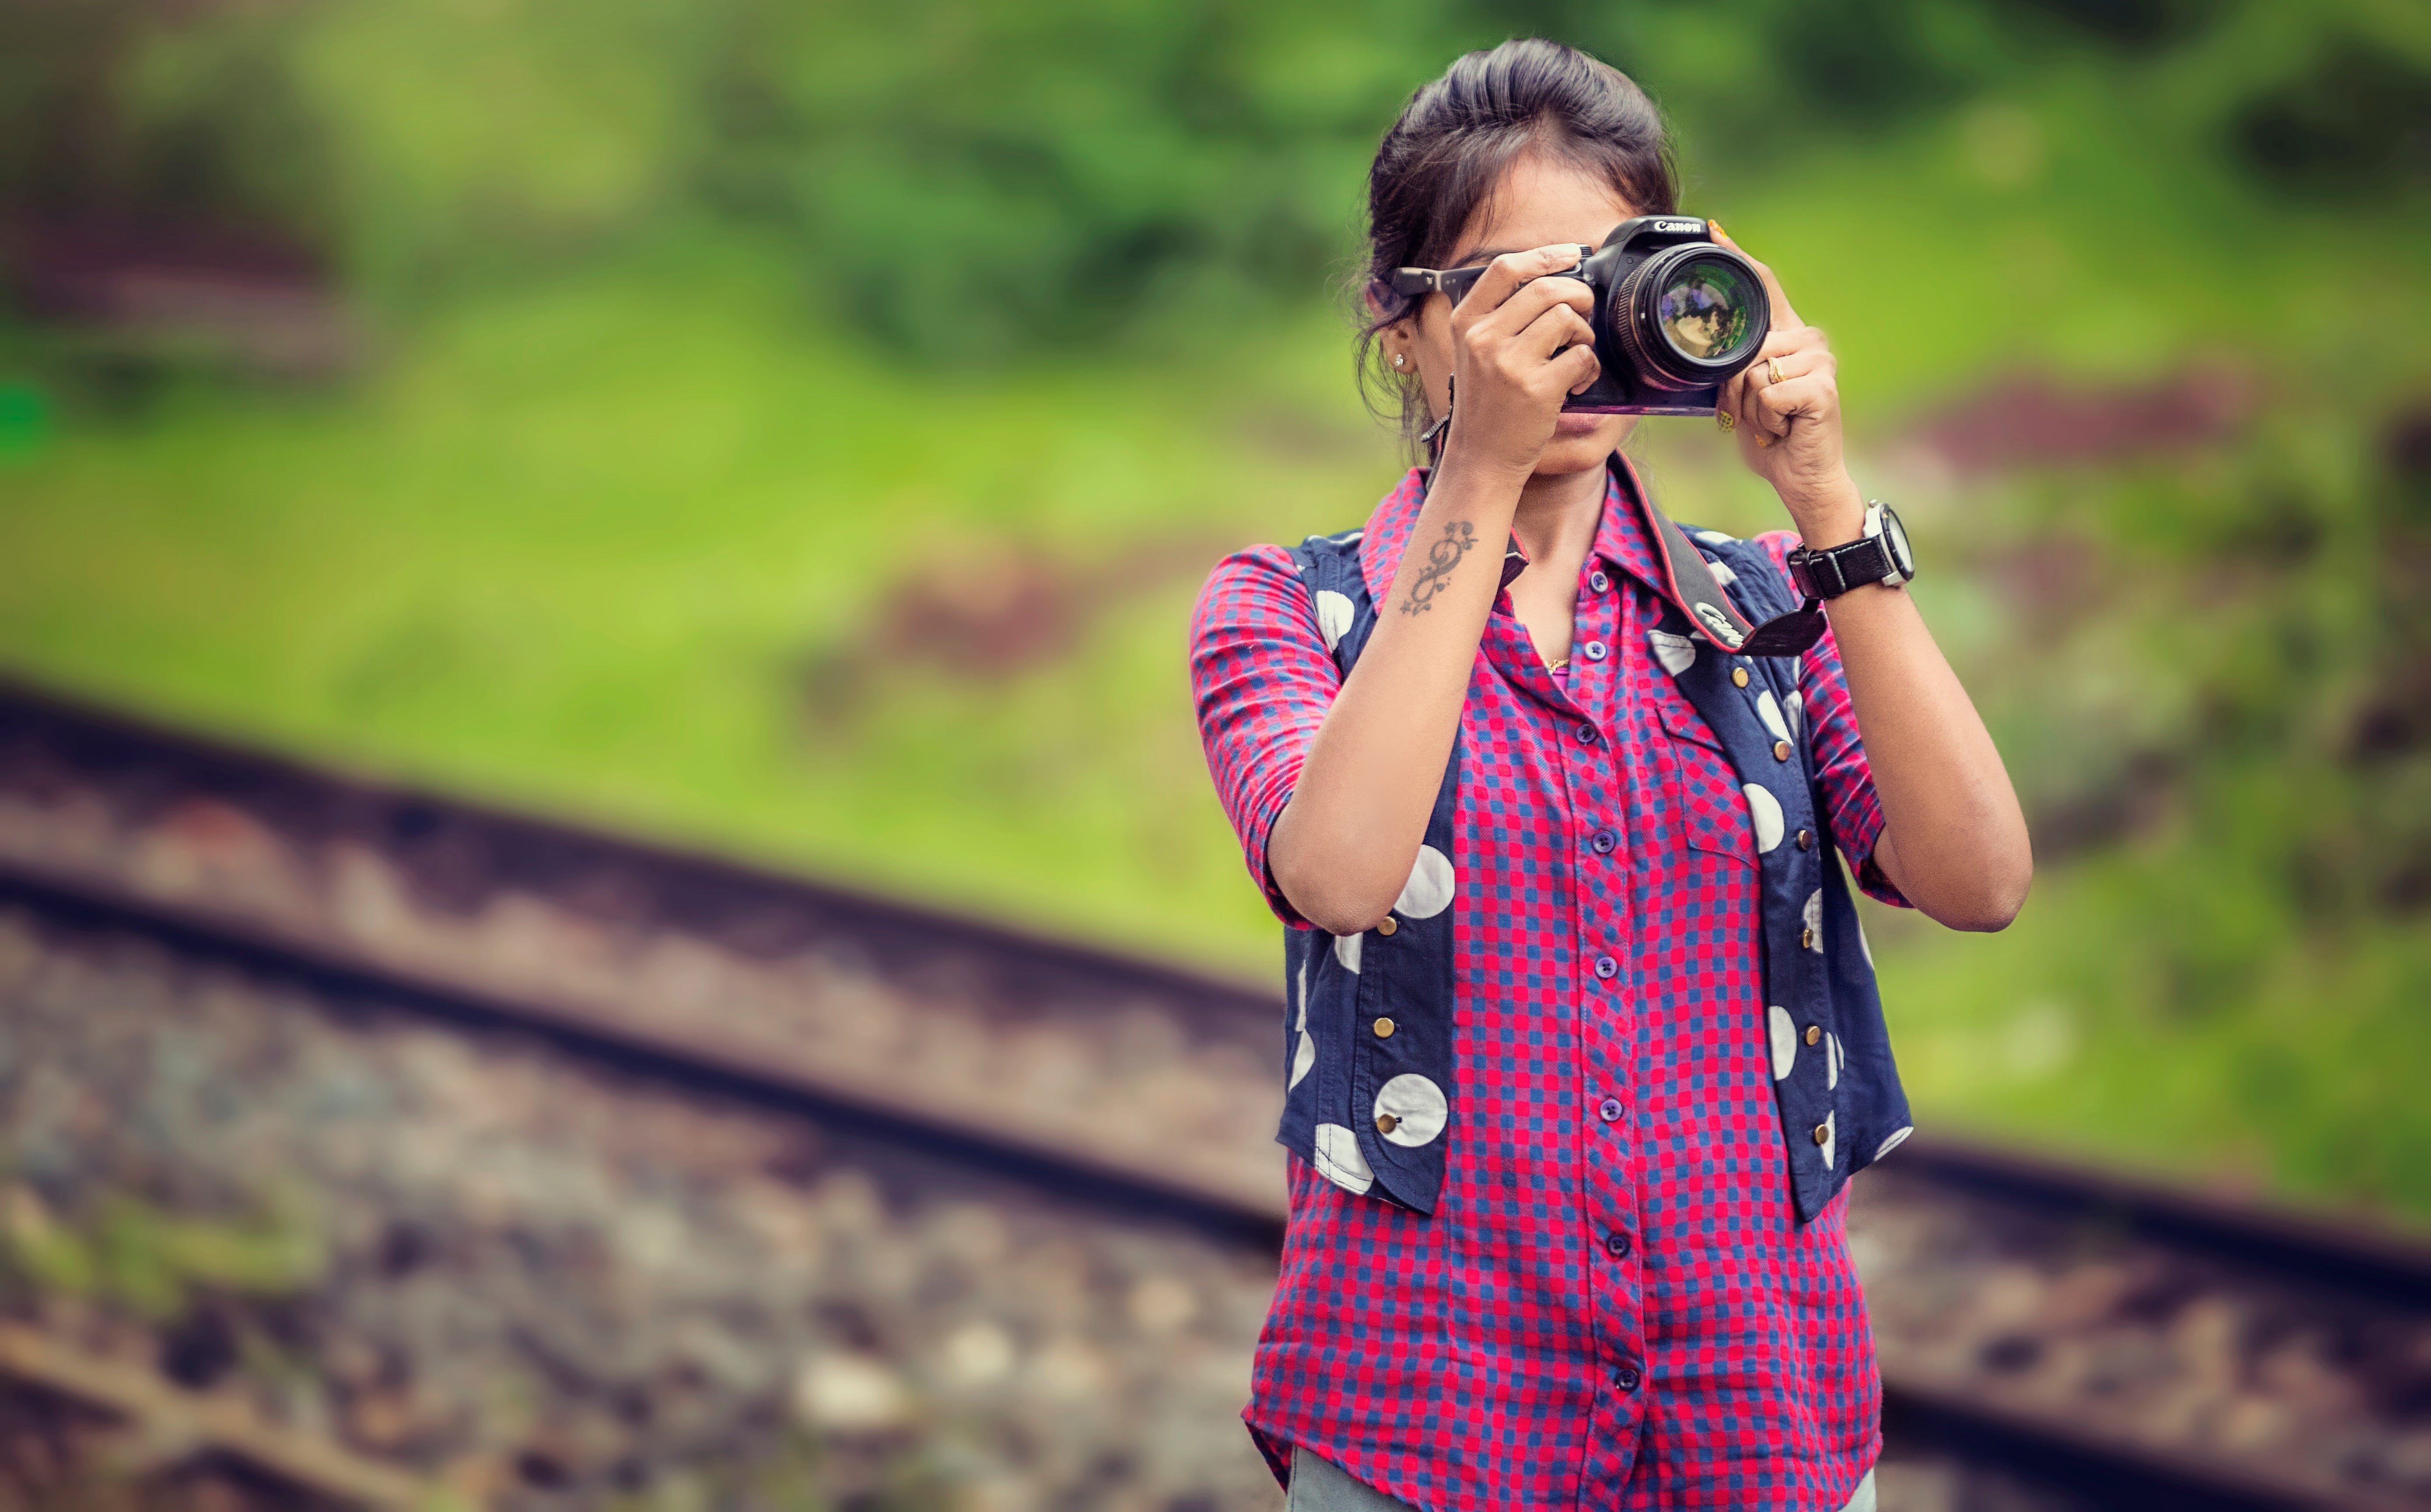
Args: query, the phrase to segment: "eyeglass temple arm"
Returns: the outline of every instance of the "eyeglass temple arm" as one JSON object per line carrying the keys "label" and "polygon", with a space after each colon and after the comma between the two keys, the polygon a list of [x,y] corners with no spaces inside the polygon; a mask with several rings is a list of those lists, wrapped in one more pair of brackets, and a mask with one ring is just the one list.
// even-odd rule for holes
{"label": "eyeglass temple arm", "polygon": [[[1393,293],[1406,297],[1418,297],[1440,291],[1457,299],[1487,271],[1483,265],[1469,265],[1448,270],[1404,267],[1396,269],[1388,283]],[[1582,262],[1598,249],[1582,243],[1578,247]]]}

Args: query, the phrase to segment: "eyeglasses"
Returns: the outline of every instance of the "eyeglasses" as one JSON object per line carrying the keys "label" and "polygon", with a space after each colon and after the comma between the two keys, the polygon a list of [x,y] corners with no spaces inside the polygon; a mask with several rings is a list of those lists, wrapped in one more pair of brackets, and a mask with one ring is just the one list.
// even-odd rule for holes
{"label": "eyeglasses", "polygon": [[[1396,269],[1387,282],[1392,292],[1406,298],[1417,299],[1433,293],[1443,293],[1456,306],[1488,269],[1491,264],[1479,264],[1445,270],[1406,267]],[[1597,249],[1582,244],[1578,249],[1582,262]],[[1568,276],[1572,270],[1565,270],[1560,276]]]}

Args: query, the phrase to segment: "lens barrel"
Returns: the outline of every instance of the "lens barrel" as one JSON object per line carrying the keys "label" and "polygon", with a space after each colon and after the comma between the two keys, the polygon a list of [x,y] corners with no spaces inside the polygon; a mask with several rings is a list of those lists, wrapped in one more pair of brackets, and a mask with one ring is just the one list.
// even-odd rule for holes
{"label": "lens barrel", "polygon": [[1609,318],[1640,381],[1652,388],[1676,391],[1710,386],[1726,379],[1751,364],[1769,329],[1769,301],[1759,275],[1748,259],[1713,243],[1693,243],[1671,246],[1650,257],[1628,275],[1610,301]]}

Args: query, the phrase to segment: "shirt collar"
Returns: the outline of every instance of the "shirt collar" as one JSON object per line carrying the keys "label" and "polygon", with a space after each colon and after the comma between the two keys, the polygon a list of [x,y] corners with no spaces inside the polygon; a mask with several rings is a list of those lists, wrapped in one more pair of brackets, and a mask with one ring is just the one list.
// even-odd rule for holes
{"label": "shirt collar", "polygon": [[[1668,597],[1661,558],[1641,501],[1646,497],[1643,482],[1626,457],[1617,453],[1609,469],[1606,495],[1590,556],[1640,580],[1660,596]],[[1382,499],[1367,520],[1360,546],[1362,572],[1373,601],[1381,607],[1388,600],[1394,576],[1424,500],[1426,470],[1415,467]]]}

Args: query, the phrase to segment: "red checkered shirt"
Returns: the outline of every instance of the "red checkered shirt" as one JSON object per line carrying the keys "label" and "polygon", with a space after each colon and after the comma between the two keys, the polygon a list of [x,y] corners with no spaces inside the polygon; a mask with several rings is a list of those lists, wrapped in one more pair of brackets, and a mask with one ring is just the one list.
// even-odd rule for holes
{"label": "red checkered shirt", "polygon": [[[1417,1508],[1841,1508],[1879,1448],[1879,1386],[1862,1294],[1846,1248],[1843,1195],[1809,1225],[1797,1223],[1766,1045],[1756,855],[1738,781],[1707,726],[1654,659],[1647,636],[1663,615],[1656,550],[1617,479],[1580,578],[1568,677],[1551,677],[1503,594],[1486,624],[1461,717],[1454,933],[1456,1104],[1440,1201],[1433,1217],[1344,1191],[1292,1157],[1289,1222],[1277,1291],[1259,1343],[1248,1425],[1280,1477],[1296,1444]],[[1191,666],[1206,755],[1253,873],[1288,926],[1307,928],[1271,883],[1266,844],[1342,679],[1287,551],[1263,546],[1228,558],[1207,583],[1194,617]],[[1828,634],[1802,658],[1800,687],[1831,823],[1867,891],[1901,902],[1869,859],[1883,824],[1834,641]],[[1423,498],[1415,471],[1375,509],[1360,546],[1363,571],[1381,607]],[[1608,737],[1592,745],[1563,738],[1584,717]],[[1794,539],[1781,532],[1760,540],[1779,563]]]}

